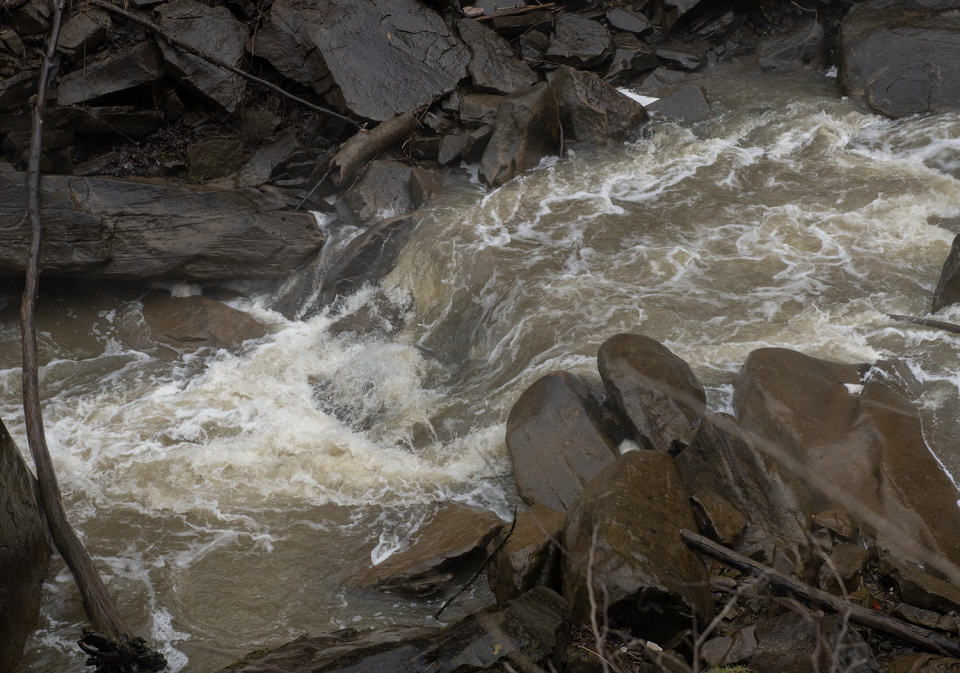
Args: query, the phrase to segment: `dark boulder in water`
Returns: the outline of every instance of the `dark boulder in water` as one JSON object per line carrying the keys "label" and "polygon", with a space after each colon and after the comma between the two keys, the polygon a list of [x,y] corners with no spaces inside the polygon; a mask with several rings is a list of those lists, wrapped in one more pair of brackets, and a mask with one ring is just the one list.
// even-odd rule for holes
{"label": "dark boulder in water", "polygon": [[562,66],[552,75],[551,82],[557,98],[565,137],[589,147],[618,143],[638,137],[642,126],[650,118],[644,106],[619,92],[615,88],[592,73]]}
{"label": "dark boulder in water", "polygon": [[[543,585],[555,590],[560,590],[560,549],[554,542],[562,544],[562,533],[566,518],[564,513],[556,511],[545,505],[535,505],[518,514],[515,526],[505,526],[498,536],[491,540],[488,546],[488,554],[493,554],[488,567],[488,583],[491,591],[496,595],[498,603],[504,603],[517,597],[538,585]],[[500,547],[507,534],[510,538]]]}
{"label": "dark boulder in water", "polygon": [[957,235],[954,239],[948,256],[944,263],[933,297],[932,312],[936,312],[960,302],[960,235]]}
{"label": "dark boulder in water", "polygon": [[820,70],[825,66],[827,53],[824,32],[819,23],[813,21],[809,26],[788,35],[762,41],[757,65],[760,70],[767,73],[780,74],[806,68]]}
{"label": "dark boulder in water", "polygon": [[544,157],[556,153],[559,148],[559,109],[556,96],[549,84],[542,82],[531,87],[519,90],[505,97],[500,106],[494,130],[481,160],[480,178],[487,186],[496,187],[537,166]]}
{"label": "dark boulder in water", "polygon": [[236,350],[247,340],[260,338],[268,334],[265,326],[247,314],[232,308],[218,301],[200,296],[185,297],[167,297],[147,301],[141,312],[153,339],[160,343],[179,350],[194,350],[206,347],[221,349]]}

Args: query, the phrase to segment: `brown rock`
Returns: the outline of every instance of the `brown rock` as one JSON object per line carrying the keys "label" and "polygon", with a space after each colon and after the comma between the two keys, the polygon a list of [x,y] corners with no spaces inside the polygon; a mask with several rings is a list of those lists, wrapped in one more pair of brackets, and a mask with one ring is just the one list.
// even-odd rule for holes
{"label": "brown rock", "polygon": [[502,94],[508,94],[536,83],[538,79],[535,73],[522,61],[516,57],[507,41],[480,23],[471,19],[459,19],[456,25],[461,38],[471,49],[473,56],[468,67],[475,90]]}
{"label": "brown rock", "polygon": [[886,673],[960,673],[960,659],[938,656],[926,653],[919,653],[897,658],[887,664]]}
{"label": "brown rock", "polygon": [[235,172],[243,161],[243,144],[240,140],[232,139],[218,139],[194,144],[187,146],[187,164],[192,178],[200,180],[208,180],[218,178]]}
{"label": "brown rock", "polygon": [[590,68],[602,64],[611,54],[611,36],[604,25],[575,14],[568,14],[555,21],[555,33],[545,57],[547,61],[579,68]]}
{"label": "brown rock", "polygon": [[881,558],[880,571],[896,587],[903,602],[922,609],[945,613],[960,610],[960,588],[950,583],[927,574],[918,565],[895,557],[885,553]]}
{"label": "brown rock", "polygon": [[735,631],[731,634],[710,639],[702,646],[701,655],[704,661],[711,667],[720,667],[734,665],[749,661],[755,652],[757,645],[755,634],[756,624]]}
{"label": "brown rock", "polygon": [[870,552],[853,544],[842,543],[834,545],[829,556],[829,562],[825,561],[820,571],[818,582],[818,586],[823,590],[836,595],[843,595],[844,591],[841,586],[850,594],[859,588],[860,577],[864,566],[870,556]]}
{"label": "brown rock", "polygon": [[745,516],[725,499],[710,489],[705,489],[690,497],[690,501],[698,527],[702,534],[719,543],[729,547],[735,546],[748,522]]}
{"label": "brown rock", "polygon": [[500,107],[494,132],[481,160],[480,179],[489,187],[500,186],[520,174],[537,166],[544,157],[557,152],[559,143],[559,110],[553,89],[545,81],[531,87],[519,90],[505,97]]}
{"label": "brown rock", "polygon": [[[560,552],[550,538],[560,543],[566,516],[544,505],[536,505],[520,513],[508,541],[494,555],[488,566],[488,583],[491,591],[496,595],[498,604],[509,601],[538,585],[543,585],[556,590],[560,589]],[[505,526],[497,537],[490,542],[487,549],[488,554],[493,554],[508,533],[510,526]]]}
{"label": "brown rock", "polygon": [[942,615],[936,612],[915,607],[904,603],[899,603],[894,609],[891,614],[894,616],[914,624],[917,624],[929,629],[938,629],[954,633],[958,633],[958,620],[960,620],[955,614],[951,615]]}
{"label": "brown rock", "polygon": [[650,119],[643,105],[624,95],[593,73],[576,70],[562,65],[553,75],[550,80],[557,97],[565,138],[594,146],[618,143],[638,137],[642,125]]}
{"label": "brown rock", "polygon": [[281,121],[278,115],[269,110],[246,110],[240,114],[240,128],[247,142],[252,143],[258,143],[263,141],[270,137],[274,136],[275,132]]}
{"label": "brown rock", "polygon": [[469,94],[460,98],[460,118],[465,128],[472,129],[495,123],[498,109],[503,97],[499,95],[483,94]]}
{"label": "brown rock", "polygon": [[755,633],[757,648],[749,664],[750,670],[759,673],[813,673],[818,670],[827,670],[833,665],[839,669],[851,673],[880,673],[880,668],[870,649],[856,630],[849,625],[840,615],[832,615],[819,619],[810,615],[793,612],[788,612],[779,616],[763,620],[756,625]]}
{"label": "brown rock", "polygon": [[856,536],[856,527],[854,521],[846,511],[842,510],[832,509],[814,515],[813,522],[815,527],[824,528],[828,530],[836,536],[848,541],[853,541]]}
{"label": "brown rock", "polygon": [[948,256],[944,263],[933,298],[932,312],[936,313],[944,308],[960,303],[960,233],[954,239]]}
{"label": "brown rock", "polygon": [[200,296],[192,296],[183,298],[169,297],[147,301],[142,310],[143,317],[155,341],[180,350],[194,350],[206,347],[236,350],[247,340],[261,338],[267,334],[266,327],[248,315],[215,300]]}
{"label": "brown rock", "polygon": [[524,391],[511,410],[507,421],[506,444],[521,499],[530,506],[544,504],[558,511],[567,510],[587,482],[615,459],[619,452],[615,444],[599,425],[600,410],[580,378],[567,372],[558,371],[547,374]]}

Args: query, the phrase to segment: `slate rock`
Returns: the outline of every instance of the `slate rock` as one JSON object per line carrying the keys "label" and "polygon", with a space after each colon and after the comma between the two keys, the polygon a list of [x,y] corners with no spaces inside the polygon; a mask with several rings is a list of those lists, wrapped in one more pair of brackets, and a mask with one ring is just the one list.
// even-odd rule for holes
{"label": "slate rock", "polygon": [[545,505],[536,505],[520,513],[510,536],[501,548],[500,545],[511,529],[511,524],[506,524],[499,534],[488,544],[487,553],[493,556],[488,566],[488,586],[497,598],[499,604],[518,597],[539,584],[555,590],[560,590],[560,550],[550,538],[562,545],[562,533],[566,518],[565,514],[556,511]]}
{"label": "slate rock", "polygon": [[952,657],[942,657],[926,653],[918,653],[910,655],[898,657],[887,663],[884,673],[960,673],[960,660]]}
{"label": "slate rock", "polygon": [[28,0],[13,12],[13,22],[18,33],[22,35],[33,35],[46,33],[50,26],[53,15],[53,4],[44,0]]}
{"label": "slate rock", "polygon": [[855,544],[841,543],[833,546],[829,556],[829,563],[825,562],[821,567],[818,579],[818,585],[820,589],[836,595],[844,595],[844,588],[848,594],[857,590],[863,568],[870,556],[869,550],[861,548]]}
{"label": "slate rock", "polygon": [[499,16],[492,19],[493,28],[498,34],[513,37],[522,35],[532,30],[536,30],[553,21],[555,12],[551,9],[531,11],[526,13],[507,16]]}
{"label": "slate rock", "polygon": [[371,162],[362,179],[341,197],[336,204],[337,211],[343,219],[358,226],[367,225],[375,221],[411,212],[415,207],[410,188],[412,169],[404,164],[394,161],[378,161]]}
{"label": "slate rock", "polygon": [[710,489],[704,489],[691,496],[690,501],[697,525],[703,535],[727,547],[734,547],[748,522],[745,516],[724,498]]}
{"label": "slate rock", "polygon": [[944,263],[933,297],[932,312],[936,312],[960,302],[960,233],[954,239],[948,256]]}
{"label": "slate rock", "polygon": [[706,409],[704,390],[689,365],[656,340],[645,336],[625,333],[613,336],[603,343],[598,350],[598,368],[608,394],[615,405],[630,424],[636,441],[646,448],[664,452],[674,452],[687,443],[684,436],[698,426]]}
{"label": "slate rock", "polygon": [[816,514],[813,518],[813,523],[816,528],[825,528],[834,535],[849,542],[855,541],[857,531],[854,521],[845,510],[831,509]]}
{"label": "slate rock", "polygon": [[643,73],[657,68],[659,62],[653,49],[641,42],[630,33],[621,33],[613,36],[614,51],[611,63],[604,75],[604,80],[615,86],[624,86],[630,83],[637,77]]}
{"label": "slate rock", "polygon": [[838,36],[839,81],[845,94],[864,102],[876,112],[896,119],[914,113],[941,113],[960,109],[960,13],[956,2],[931,3],[920,0],[869,0],[851,8],[843,20]]}
{"label": "slate rock", "polygon": [[37,626],[42,599],[41,585],[46,577],[48,561],[51,551],[47,543],[46,528],[36,499],[31,475],[15,443],[0,419],[0,629],[4,636],[0,640],[0,670],[14,671],[22,657],[26,642]]}
{"label": "slate rock", "polygon": [[666,7],[676,11],[676,18],[678,19],[684,16],[689,12],[698,7],[705,0],[666,0]]}
{"label": "slate rock", "polygon": [[440,164],[447,165],[456,160],[461,159],[464,150],[469,140],[469,136],[463,133],[454,135],[443,135],[438,151],[437,159]]}
{"label": "slate rock", "polygon": [[243,160],[243,144],[240,140],[232,139],[217,139],[189,145],[187,149],[187,164],[192,178],[202,180],[214,179],[236,172]]}
{"label": "slate rock", "polygon": [[440,175],[421,166],[414,166],[410,172],[409,189],[412,201],[415,208],[420,208],[436,196],[442,192],[444,188],[443,181]]}
{"label": "slate rock", "polygon": [[65,106],[86,101],[92,101],[102,96],[158,82],[165,76],[166,72],[160,52],[155,43],[151,40],[141,43],[125,51],[114,54],[101,61],[90,63],[86,67],[67,74],[61,79],[57,88],[58,105]]}
{"label": "slate rock", "polygon": [[507,419],[506,442],[520,498],[530,506],[544,504],[558,511],[566,510],[589,481],[619,455],[618,447],[601,428],[599,407],[580,378],[568,372],[559,371],[547,374],[525,390],[513,406]]}
{"label": "slate rock", "polygon": [[730,634],[713,638],[704,643],[700,653],[704,661],[711,667],[721,667],[738,665],[747,662],[752,658],[757,646],[755,634],[756,625],[753,624],[737,630]]}
{"label": "slate rock", "polygon": [[480,180],[489,187],[496,187],[537,166],[544,157],[556,153],[559,145],[559,110],[555,93],[549,84],[542,82],[531,87],[517,91],[505,97],[501,104],[493,134],[481,159]]}
{"label": "slate rock", "polygon": [[640,13],[628,11],[619,8],[615,8],[606,13],[606,18],[610,25],[616,29],[632,33],[643,36],[653,32],[653,28],[647,18]]}
{"label": "slate rock", "polygon": [[670,42],[659,44],[655,49],[656,55],[660,61],[679,70],[692,71],[697,71],[705,66],[707,60],[705,54],[695,47],[688,45]]}
{"label": "slate rock", "polygon": [[[41,259],[45,276],[127,279],[171,279],[181,281],[228,279],[281,278],[320,250],[324,240],[311,214],[285,211],[284,204],[255,190],[213,190],[100,178],[50,177],[43,180],[41,200],[46,237]],[[0,163],[0,274],[22,274],[28,238],[17,214],[24,210],[25,175]]]}
{"label": "slate rock", "polygon": [[294,133],[290,129],[285,129],[271,138],[265,140],[238,174],[236,182],[238,188],[253,187],[265,183],[273,174],[276,168],[290,159],[294,154],[303,150]]}
{"label": "slate rock", "polygon": [[271,5],[259,30],[250,37],[247,48],[254,55],[265,59],[282,75],[297,82],[311,87],[316,92],[321,93],[329,88],[329,84],[319,84],[328,76],[330,71],[317,45],[313,30],[322,20],[321,12],[326,3],[314,5],[301,3],[294,0],[278,0]]}
{"label": "slate rock", "polygon": [[896,589],[904,602],[922,609],[945,613],[960,611],[960,588],[950,583],[932,576],[924,572],[919,565],[896,557],[890,554],[885,554],[881,556],[880,572]]}
{"label": "slate rock", "polygon": [[812,20],[811,25],[785,36],[763,40],[760,45],[760,50],[757,66],[763,73],[779,74],[804,69],[822,70],[826,62],[826,48],[824,32],[818,22]]}
{"label": "slate rock", "polygon": [[647,106],[648,111],[655,114],[659,118],[664,117],[683,122],[693,123],[712,118],[712,112],[701,86],[690,82],[671,95],[661,98]]}
{"label": "slate rock", "polygon": [[268,333],[265,326],[247,314],[232,308],[218,301],[202,296],[185,297],[167,297],[150,300],[143,305],[142,314],[154,340],[175,349],[193,351],[206,347],[217,349],[238,350],[244,341],[261,338]]}
{"label": "slate rock", "polygon": [[610,145],[637,138],[643,124],[650,119],[643,105],[624,95],[593,73],[573,69],[562,65],[553,75],[550,81],[557,98],[565,137],[588,146]]}
{"label": "slate rock", "polygon": [[472,131],[466,135],[467,139],[463,147],[460,151],[460,155],[464,161],[471,164],[480,162],[487,146],[494,133],[495,126],[491,124],[479,128]]}
{"label": "slate rock", "polygon": [[821,619],[793,611],[758,622],[754,633],[758,645],[749,664],[750,670],[759,673],[812,673],[818,670],[828,670],[832,665],[850,673],[880,673],[881,669],[869,647],[857,631],[838,615],[830,615]]}
{"label": "slate rock", "polygon": [[549,36],[542,32],[537,30],[530,30],[522,35],[519,39],[522,57],[529,62],[535,62],[544,60],[546,52],[549,48],[551,41]]}
{"label": "slate rock", "polygon": [[[160,26],[188,44],[207,53],[214,54],[229,65],[239,68],[242,64],[247,34],[245,26],[236,19],[226,7],[210,7],[195,0],[172,0],[159,6],[156,11],[160,16]],[[230,113],[235,111],[243,97],[247,82],[237,74],[225,71],[201,58],[161,40],[160,45],[168,68],[186,87]]]}
{"label": "slate rock", "polygon": [[643,91],[658,91],[688,77],[686,73],[661,67],[658,67],[641,81],[639,88]]}
{"label": "slate rock", "polygon": [[160,114],[155,110],[138,110],[133,106],[107,106],[103,107],[63,108],[53,108],[48,111],[43,124],[52,128],[78,132],[95,133],[117,133],[134,137],[147,135],[157,130],[160,125]]}
{"label": "slate rock", "polygon": [[276,130],[281,120],[277,114],[269,110],[244,110],[240,116],[240,127],[245,139],[249,143],[259,143],[275,135]]}
{"label": "slate rock", "polygon": [[471,560],[477,565],[484,560],[483,552],[488,542],[502,529],[503,523],[493,512],[456,503],[446,503],[437,510],[431,520],[423,525],[417,532],[416,542],[405,550],[393,554],[381,563],[362,572],[350,581],[355,586],[366,587],[419,599],[431,599],[455,590],[452,580],[456,570],[463,570]]}
{"label": "slate rock", "polygon": [[475,91],[505,94],[533,85],[538,81],[536,74],[521,60],[516,57],[508,42],[491,30],[473,19],[459,19],[457,23],[457,29],[460,36],[470,49],[473,55],[468,67]]}
{"label": "slate rock", "polygon": [[655,451],[638,450],[628,452],[609,465],[586,485],[569,508],[564,533],[564,544],[569,553],[562,560],[563,594],[570,603],[572,624],[590,624],[591,612],[587,581],[588,560],[592,550],[594,582],[605,584],[609,601],[608,618],[614,627],[627,628],[632,634],[657,642],[663,642],[691,625],[694,615],[698,624],[709,623],[713,615],[713,601],[707,583],[707,573],[701,561],[680,539],[680,530],[696,526],[672,457]]}
{"label": "slate rock", "polygon": [[504,96],[485,94],[472,94],[463,96],[460,101],[460,121],[466,129],[474,129],[495,123],[499,106]]}
{"label": "slate rock", "polygon": [[568,14],[555,21],[555,33],[544,60],[577,68],[590,68],[600,65],[609,57],[611,50],[611,38],[606,28],[600,24],[575,14]]}
{"label": "slate rock", "polygon": [[955,613],[943,615],[933,611],[925,610],[903,603],[899,603],[890,614],[911,623],[919,625],[929,629],[937,629],[957,633],[960,626],[960,618]]}
{"label": "slate rock", "polygon": [[91,56],[106,37],[110,21],[107,11],[96,7],[92,7],[85,10],[74,13],[62,26],[57,43],[57,49],[72,61],[83,58],[85,53]]}
{"label": "slate rock", "polygon": [[437,160],[443,139],[443,136],[429,136],[427,137],[418,137],[412,138],[408,144],[408,148],[412,157],[419,161],[424,161]]}

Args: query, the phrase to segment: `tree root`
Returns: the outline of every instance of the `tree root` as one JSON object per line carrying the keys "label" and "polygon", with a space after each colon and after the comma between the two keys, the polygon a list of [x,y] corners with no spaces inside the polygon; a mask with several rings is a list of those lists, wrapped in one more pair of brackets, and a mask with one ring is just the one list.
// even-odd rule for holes
{"label": "tree root", "polygon": [[142,671],[158,672],[166,669],[167,661],[163,655],[152,650],[141,637],[128,638],[125,634],[121,634],[119,641],[109,637],[100,632],[83,629],[83,635],[78,641],[79,646],[88,656],[85,665],[95,667],[96,673],[135,673]]}

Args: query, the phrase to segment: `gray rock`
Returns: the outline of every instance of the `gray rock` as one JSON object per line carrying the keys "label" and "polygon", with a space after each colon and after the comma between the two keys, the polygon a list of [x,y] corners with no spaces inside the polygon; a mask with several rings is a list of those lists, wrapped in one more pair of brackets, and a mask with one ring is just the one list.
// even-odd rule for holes
{"label": "gray rock", "polygon": [[240,114],[240,128],[247,142],[252,143],[259,143],[274,135],[277,128],[280,124],[280,117],[270,110],[246,110]]}
{"label": "gray rock", "polygon": [[894,586],[905,603],[923,609],[943,613],[960,611],[960,588],[950,583],[927,574],[916,564],[886,553],[881,556],[880,570],[885,579]]}
{"label": "gray rock", "polygon": [[561,66],[553,75],[550,81],[557,97],[565,138],[590,146],[610,145],[637,138],[643,124],[650,118],[641,104],[624,95],[592,73]]}
{"label": "gray rock", "polygon": [[[570,555],[562,559],[563,593],[570,603],[573,624],[590,623],[592,610],[609,598],[608,618],[614,627],[625,628],[653,642],[664,642],[677,633],[689,627],[695,615],[697,624],[708,624],[713,615],[713,602],[707,583],[707,573],[701,561],[680,539],[680,530],[696,525],[672,457],[655,451],[636,450],[626,453],[593,478],[580,493],[568,510],[563,542]],[[587,581],[588,566],[593,575],[595,596],[601,583],[605,586],[604,599],[591,605]],[[599,614],[598,619],[605,620],[607,615]],[[592,554],[593,565],[587,564]]]}
{"label": "gray rock", "polygon": [[960,109],[960,16],[958,3],[950,1],[934,3],[917,0],[869,0],[853,7],[842,22],[838,37],[838,46],[840,67],[839,78],[844,93],[863,101],[875,111],[897,119],[912,113],[940,113]]}
{"label": "gray rock", "polygon": [[471,94],[462,97],[460,103],[460,116],[461,122],[467,129],[474,129],[495,123],[498,109],[503,97],[498,95],[480,94]]}
{"label": "gray rock", "polygon": [[243,144],[240,140],[232,139],[218,139],[194,144],[187,146],[187,164],[192,178],[200,180],[206,180],[218,178],[235,172],[241,164],[243,159]]}
{"label": "gray rock", "polygon": [[[247,34],[245,26],[235,19],[229,10],[223,6],[212,8],[195,0],[171,0],[156,9],[161,18],[160,25],[191,46],[215,55],[221,60],[234,67],[239,67],[242,63]],[[161,49],[169,70],[186,86],[202,97],[221,107],[228,113],[234,112],[242,99],[246,84],[245,80],[235,73],[225,71],[196,56],[161,41]]]}
{"label": "gray rock", "polygon": [[674,43],[662,43],[655,48],[656,56],[668,66],[687,71],[698,71],[706,65],[707,59],[704,53],[692,46]]}
{"label": "gray rock", "polygon": [[443,191],[444,187],[442,178],[435,171],[431,171],[421,166],[414,166],[410,172],[409,189],[413,204],[415,208],[420,208]]}
{"label": "gray rock", "polygon": [[653,28],[647,18],[641,14],[624,10],[619,8],[615,8],[606,13],[606,18],[611,26],[619,30],[625,31],[639,35],[646,35],[653,32]]}
{"label": "gray rock", "polygon": [[559,143],[559,110],[555,93],[548,83],[542,82],[533,86],[507,95],[501,104],[493,134],[481,159],[480,180],[489,187],[496,187],[537,166],[544,157],[557,152]]}
{"label": "gray rock", "polygon": [[29,35],[42,34],[48,31],[53,15],[53,4],[44,0],[28,0],[13,12],[13,23],[16,27],[17,32],[23,35]]}
{"label": "gray rock", "polygon": [[727,547],[734,547],[738,541],[748,522],[745,516],[724,498],[710,489],[703,489],[690,497],[691,506],[699,529],[703,535]]}
{"label": "gray rock", "polygon": [[711,667],[720,667],[731,666],[747,662],[752,658],[757,646],[755,634],[756,624],[735,631],[731,634],[712,638],[703,645],[701,655],[704,661]]}
{"label": "gray rock", "polygon": [[647,106],[647,110],[655,115],[690,123],[703,121],[712,117],[712,112],[709,104],[701,87],[693,82],[685,85],[671,95],[661,98]]}
{"label": "gray rock", "polygon": [[493,134],[495,127],[494,125],[486,125],[472,131],[467,135],[467,140],[460,152],[460,155],[464,161],[471,164],[480,162],[487,146]]}
{"label": "gray rock", "polygon": [[523,34],[519,39],[522,55],[525,60],[535,62],[544,60],[546,52],[549,48],[551,41],[549,36],[542,32],[537,30],[532,30]]}
{"label": "gray rock", "polygon": [[826,62],[826,48],[823,28],[814,20],[810,25],[789,35],[762,41],[757,66],[763,72],[777,74],[803,69],[822,70]]}
{"label": "gray rock", "polygon": [[936,313],[944,308],[960,303],[960,233],[954,239],[948,256],[944,263],[933,297],[932,312]]}
{"label": "gray rock", "polygon": [[102,61],[96,62],[66,75],[61,80],[57,88],[58,103],[62,106],[93,100],[104,95],[128,90],[140,86],[158,82],[165,76],[166,72],[161,55],[155,43],[150,39],[126,51],[111,55]]}
{"label": "gray rock", "polygon": [[243,168],[238,175],[236,183],[238,188],[254,187],[264,183],[269,180],[275,169],[292,156],[303,149],[292,131],[285,129],[271,138],[265,140]]}
{"label": "gray rock", "polygon": [[600,24],[578,15],[571,14],[559,18],[555,23],[556,31],[550,46],[545,56],[545,60],[578,68],[590,68],[602,64],[611,54],[611,38],[606,28]]}
{"label": "gray rock", "polygon": [[600,409],[581,380],[571,373],[559,371],[545,375],[525,390],[513,406],[507,419],[506,442],[520,498],[530,506],[544,504],[558,511],[566,510],[589,481],[619,455],[618,447],[600,427]]}
{"label": "gray rock", "polygon": [[469,140],[469,135],[465,134],[459,134],[457,135],[444,135],[439,146],[437,158],[438,162],[445,165],[462,158],[463,151]]}
{"label": "gray rock", "polygon": [[96,7],[92,7],[74,14],[63,24],[58,38],[57,45],[58,50],[73,61],[84,58],[85,54],[92,55],[106,37],[110,21],[107,11]]}
{"label": "gray rock", "polygon": [[665,4],[671,11],[676,9],[676,18],[679,19],[701,4],[705,0],[667,0]]}
{"label": "gray rock", "polygon": [[500,547],[511,526],[507,525],[488,545],[487,552],[492,558],[488,566],[488,582],[490,590],[496,595],[498,604],[516,598],[539,584],[555,590],[560,590],[560,550],[550,539],[562,545],[562,534],[566,516],[544,505],[537,505],[520,512],[507,542]]}
{"label": "gray rock", "polygon": [[611,63],[604,75],[604,80],[615,86],[624,86],[630,83],[638,76],[645,72],[655,69],[659,64],[655,52],[648,46],[629,33],[620,33],[613,36],[614,51]]}
{"label": "gray rock", "polygon": [[15,443],[0,419],[0,632],[4,633],[0,641],[0,670],[14,671],[23,654],[25,643],[37,626],[42,599],[41,584],[45,580],[50,550],[47,541],[45,525],[35,497],[31,475]]}
{"label": "gray rock", "polygon": [[760,673],[812,673],[819,670],[828,670],[832,665],[841,670],[853,673],[880,673],[881,669],[869,647],[857,631],[838,614],[820,618],[791,611],[779,616],[763,620],[757,624],[754,632],[757,646],[749,665],[751,670]]}
{"label": "gray rock", "polygon": [[468,67],[475,90],[500,94],[508,94],[536,83],[538,79],[535,73],[515,55],[508,42],[491,30],[480,23],[471,19],[461,19],[456,22],[460,37],[469,47],[473,55]]}
{"label": "gray rock", "polygon": [[321,83],[329,74],[329,70],[311,32],[311,24],[322,20],[317,13],[323,6],[305,5],[294,0],[278,0],[272,4],[268,14],[264,17],[262,26],[249,40],[247,47],[251,53],[267,60],[285,77],[311,87],[320,94],[330,87]]}
{"label": "gray rock", "polygon": [[[323,239],[311,214],[283,211],[283,204],[254,190],[212,191],[100,178],[50,177],[43,180],[42,200],[46,233],[42,262],[45,275],[96,278],[202,280],[238,278],[278,278],[286,275],[322,247]],[[28,238],[18,215],[25,210],[25,174],[0,164],[0,223],[0,273],[22,275]]]}
{"label": "gray rock", "polygon": [[641,90],[657,91],[686,78],[687,74],[679,71],[658,67],[643,79],[639,86]]}
{"label": "gray rock", "polygon": [[375,221],[408,213],[415,209],[410,187],[412,168],[396,161],[375,161],[370,164],[361,180],[337,201],[337,211],[344,220],[360,226],[367,225]]}

